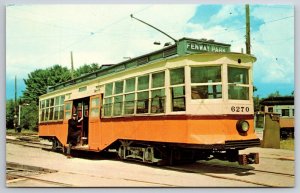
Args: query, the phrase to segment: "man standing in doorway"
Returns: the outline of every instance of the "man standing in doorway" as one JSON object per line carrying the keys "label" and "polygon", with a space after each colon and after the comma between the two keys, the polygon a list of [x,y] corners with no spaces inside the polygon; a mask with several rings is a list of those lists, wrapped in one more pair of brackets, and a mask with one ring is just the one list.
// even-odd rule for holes
{"label": "man standing in doorway", "polygon": [[71,154],[70,156],[71,150],[71,145],[76,146],[79,140],[77,139],[80,137],[81,129],[77,127],[78,123],[79,123],[83,120],[83,116],[82,115],[81,119],[77,120],[77,115],[78,114],[74,113],[71,119],[68,120],[68,136],[67,141],[68,145],[67,152],[67,157],[70,158],[71,158]]}

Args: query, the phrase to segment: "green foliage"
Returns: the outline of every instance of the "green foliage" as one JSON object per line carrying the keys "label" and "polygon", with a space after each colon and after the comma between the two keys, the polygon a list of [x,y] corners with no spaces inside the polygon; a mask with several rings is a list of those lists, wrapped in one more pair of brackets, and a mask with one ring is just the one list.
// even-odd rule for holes
{"label": "green foliage", "polygon": [[268,95],[268,98],[273,97],[277,97],[281,96],[281,95],[278,90],[276,91],[275,92]]}
{"label": "green foliage", "polygon": [[20,126],[23,129],[27,129],[35,131],[39,130],[38,129],[38,105],[34,102],[31,103],[26,105],[24,103],[21,108]]}
{"label": "green foliage", "polygon": [[15,115],[14,107],[14,100],[10,99],[11,100],[7,100],[6,103],[6,126],[7,130],[9,128],[14,128],[14,113]]}
{"label": "green foliage", "polygon": [[89,65],[85,64],[84,65],[79,67],[79,68],[75,70],[74,75],[74,77],[78,77],[85,74],[93,72],[97,70],[99,70],[99,65],[95,63],[93,63]]}
{"label": "green foliage", "polygon": [[[39,96],[47,93],[47,89],[49,86],[53,86],[60,83],[67,81],[71,79],[71,71],[67,67],[63,67],[59,65],[55,65],[45,69],[38,69],[28,74],[28,78],[24,80],[26,87],[22,97],[22,101],[19,101],[17,105],[17,115],[18,113],[19,102],[22,106],[21,108],[20,127],[23,129],[27,129],[37,131],[38,127],[38,106]],[[6,106],[6,122],[7,128],[13,128],[14,118],[14,100],[8,100]],[[93,72],[99,69],[99,65],[95,63],[89,65],[85,64],[74,71],[74,77],[78,77],[84,74],[88,73]]]}
{"label": "green foliage", "polygon": [[53,65],[55,66],[45,69],[39,69],[32,72],[28,74],[28,79],[24,79],[24,80],[26,87],[25,91],[23,93],[23,99],[27,101],[32,102],[32,101],[38,104],[38,99],[39,97],[47,92],[47,88],[48,86],[52,86],[65,81],[70,80],[71,76],[71,74],[69,70],[65,67],[61,67],[60,65]]}
{"label": "green foliage", "polygon": [[257,97],[253,97],[254,107],[254,111],[257,112],[255,111],[260,111],[261,109],[260,101],[261,101],[259,97],[260,96],[255,96]]}

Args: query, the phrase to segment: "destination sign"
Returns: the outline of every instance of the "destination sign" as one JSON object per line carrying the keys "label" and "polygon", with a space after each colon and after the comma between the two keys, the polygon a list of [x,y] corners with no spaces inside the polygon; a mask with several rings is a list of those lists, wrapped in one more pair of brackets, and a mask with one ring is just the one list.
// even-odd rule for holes
{"label": "destination sign", "polygon": [[215,44],[211,44],[199,42],[187,42],[186,45],[186,49],[190,51],[197,52],[229,52],[229,48],[228,46],[224,46]]}

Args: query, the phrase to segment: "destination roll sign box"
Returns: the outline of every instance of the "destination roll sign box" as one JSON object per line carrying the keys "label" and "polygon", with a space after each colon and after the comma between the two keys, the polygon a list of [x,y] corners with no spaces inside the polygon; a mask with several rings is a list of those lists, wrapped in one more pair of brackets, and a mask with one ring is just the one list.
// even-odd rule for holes
{"label": "destination roll sign box", "polygon": [[229,52],[229,46],[227,45],[212,44],[205,42],[191,42],[187,41],[186,44],[186,48],[188,51],[197,52]]}

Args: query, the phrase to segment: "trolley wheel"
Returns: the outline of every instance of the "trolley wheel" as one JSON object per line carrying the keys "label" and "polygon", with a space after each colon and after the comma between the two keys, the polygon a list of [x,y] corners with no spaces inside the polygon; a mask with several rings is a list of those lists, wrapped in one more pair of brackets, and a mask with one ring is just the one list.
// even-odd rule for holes
{"label": "trolley wheel", "polygon": [[247,160],[247,155],[245,154],[241,154],[243,155],[239,155],[238,159],[238,163],[241,165],[247,165],[248,161]]}
{"label": "trolley wheel", "polygon": [[250,157],[254,160],[254,164],[259,164],[259,153],[250,153]]}
{"label": "trolley wheel", "polygon": [[51,147],[52,151],[56,151],[56,150],[58,146],[58,141],[54,138],[50,141],[52,141],[52,149]]}
{"label": "trolley wheel", "polygon": [[67,153],[67,147],[63,146],[62,146],[61,150],[62,148],[62,153],[65,154]]}

